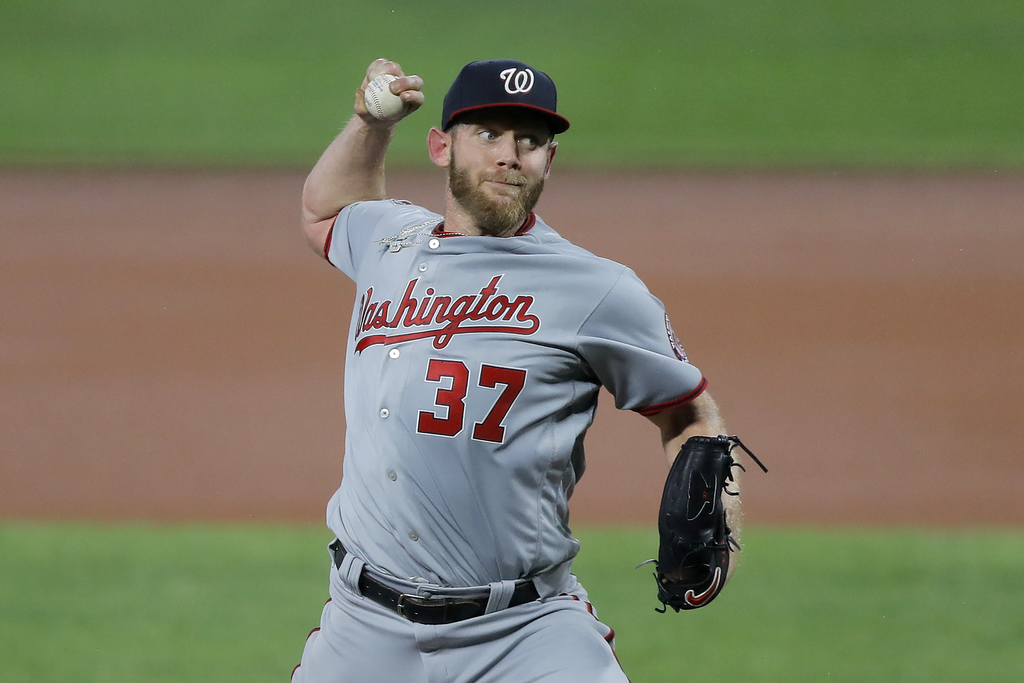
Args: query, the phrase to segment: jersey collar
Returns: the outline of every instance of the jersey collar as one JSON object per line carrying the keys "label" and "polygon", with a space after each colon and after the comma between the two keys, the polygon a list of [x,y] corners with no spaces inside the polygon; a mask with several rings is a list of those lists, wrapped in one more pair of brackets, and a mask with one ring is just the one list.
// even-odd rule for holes
{"label": "jersey collar", "polygon": [[[534,212],[531,212],[521,227],[513,236],[520,236],[524,235],[532,229],[536,223],[536,216]],[[444,231],[444,223],[442,220],[432,231],[431,235],[438,237],[450,237],[467,236],[461,233]]]}

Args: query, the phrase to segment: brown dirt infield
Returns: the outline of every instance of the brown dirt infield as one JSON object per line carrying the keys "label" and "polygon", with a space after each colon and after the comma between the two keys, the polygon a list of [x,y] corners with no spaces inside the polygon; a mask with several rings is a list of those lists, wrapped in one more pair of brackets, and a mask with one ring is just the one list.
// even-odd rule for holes
{"label": "brown dirt infield", "polygon": [[[632,266],[664,302],[692,360],[704,371],[730,425],[772,469],[746,476],[745,497],[749,524],[1020,525],[1024,520],[1024,176],[995,174],[957,176],[684,174],[670,175],[555,173],[537,211],[571,241]],[[343,438],[342,389],[344,338],[353,290],[349,282],[306,249],[296,223],[303,172],[0,172],[0,519],[318,520],[340,476]],[[653,522],[665,470],[654,431],[642,417],[613,410],[606,399],[588,439],[589,468],[574,497],[573,522]],[[389,178],[390,194],[440,209],[441,177],[409,174]]]}

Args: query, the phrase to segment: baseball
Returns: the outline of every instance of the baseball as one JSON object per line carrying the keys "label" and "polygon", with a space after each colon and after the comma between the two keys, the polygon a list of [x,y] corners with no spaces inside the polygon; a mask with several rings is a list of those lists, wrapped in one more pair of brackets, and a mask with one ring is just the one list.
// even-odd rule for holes
{"label": "baseball", "polygon": [[393,94],[388,87],[391,82],[397,80],[396,76],[389,74],[382,74],[371,80],[364,90],[364,101],[367,109],[372,116],[379,120],[393,120],[399,118],[404,109],[404,103],[399,96]]}

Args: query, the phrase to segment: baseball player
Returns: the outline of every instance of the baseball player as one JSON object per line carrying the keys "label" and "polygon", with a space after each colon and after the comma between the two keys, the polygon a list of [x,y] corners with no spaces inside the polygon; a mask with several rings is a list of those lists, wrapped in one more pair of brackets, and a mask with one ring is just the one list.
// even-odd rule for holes
{"label": "baseball player", "polygon": [[342,483],[328,505],[327,523],[337,538],[331,545],[330,597],[318,628],[308,638],[292,682],[462,683],[491,681],[626,682],[615,655],[613,629],[601,622],[570,567],[580,545],[570,532],[568,501],[584,470],[583,438],[594,416],[599,387],[607,387],[618,408],[640,412],[658,427],[670,462],[690,435],[723,433],[722,423],[701,372],[689,363],[660,303],[628,268],[570,244],[533,212],[569,121],[556,111],[556,86],[544,72],[513,60],[474,62],[462,69],[444,99],[441,124],[428,132],[430,160],[447,172],[444,216],[385,195],[384,159],[397,120],[380,121],[367,111],[362,94],[371,79],[386,72],[398,77],[390,86],[410,114],[424,102],[422,78],[405,75],[395,62],[376,60],[355,96],[355,115],[326,150],[305,182],[302,200],[305,233],[313,249],[356,283],[357,293],[348,336],[345,369],[346,434]]}

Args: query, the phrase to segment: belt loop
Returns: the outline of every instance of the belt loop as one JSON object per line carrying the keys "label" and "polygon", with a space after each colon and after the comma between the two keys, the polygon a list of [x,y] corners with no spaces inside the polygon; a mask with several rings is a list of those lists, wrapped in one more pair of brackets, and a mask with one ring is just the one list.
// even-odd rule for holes
{"label": "belt loop", "polygon": [[362,595],[359,586],[359,580],[365,563],[352,553],[346,553],[339,568],[339,575],[348,588],[357,595]]}
{"label": "belt loop", "polygon": [[505,581],[489,583],[490,593],[484,614],[489,614],[507,608],[510,602],[516,587],[515,581]]}

